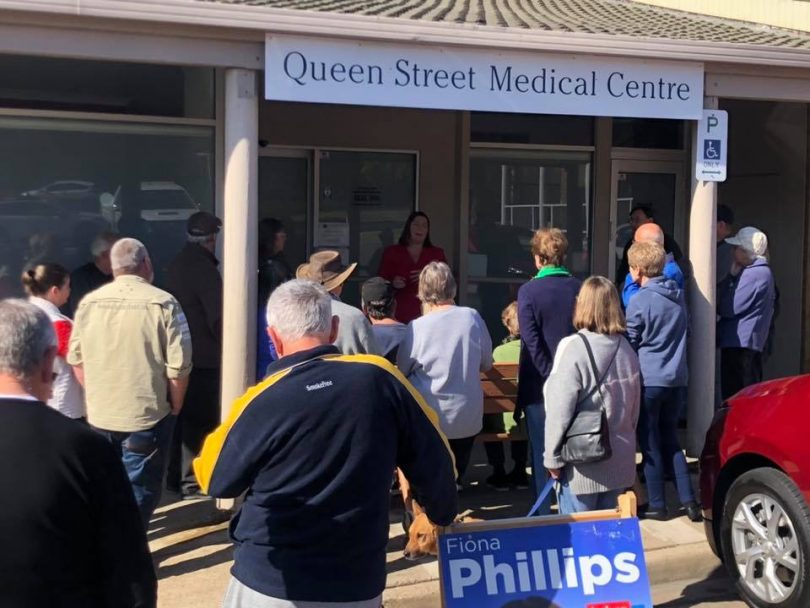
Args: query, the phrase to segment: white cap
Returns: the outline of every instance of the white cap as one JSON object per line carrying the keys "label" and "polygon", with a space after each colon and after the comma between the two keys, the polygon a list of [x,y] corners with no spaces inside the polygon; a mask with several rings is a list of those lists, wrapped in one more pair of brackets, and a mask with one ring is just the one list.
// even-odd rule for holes
{"label": "white cap", "polygon": [[748,226],[740,229],[736,235],[730,238],[726,239],[726,242],[732,245],[740,247],[755,256],[761,257],[764,256],[768,248],[768,240],[766,235],[757,228]]}

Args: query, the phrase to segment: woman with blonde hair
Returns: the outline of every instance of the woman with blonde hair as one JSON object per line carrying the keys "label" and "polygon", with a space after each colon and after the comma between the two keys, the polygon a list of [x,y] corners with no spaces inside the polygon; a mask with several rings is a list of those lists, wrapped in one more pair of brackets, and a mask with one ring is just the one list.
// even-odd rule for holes
{"label": "woman with blonde hair", "polygon": [[[576,301],[574,323],[577,333],[560,341],[551,372],[544,386],[546,412],[544,464],[550,475],[558,481],[557,495],[560,512],[566,514],[590,510],[614,508],[619,494],[633,485],[635,478],[636,428],[640,409],[641,381],[638,357],[625,337],[625,321],[616,289],[612,282],[602,276],[592,276],[583,283]],[[579,411],[604,411],[611,451],[605,459],[584,463],[566,461],[564,447],[567,433]]]}
{"label": "woman with blonde hair", "polygon": [[448,439],[455,458],[459,487],[469,461],[475,437],[481,431],[483,414],[483,396],[479,373],[492,367],[492,342],[484,321],[474,309],[455,305],[456,282],[447,263],[434,261],[427,264],[420,274],[418,292],[424,315],[411,322],[398,350],[397,366],[439,415],[441,429]]}
{"label": "woman with blonde hair", "polygon": [[70,418],[82,420],[85,416],[85,409],[83,391],[71,367],[65,360],[72,329],[72,321],[60,313],[59,308],[67,303],[70,295],[70,273],[62,266],[52,263],[44,263],[27,268],[23,273],[21,279],[24,288],[29,297],[29,301],[47,314],[53,325],[57,338],[57,356],[54,363],[54,371],[56,375],[53,385],[53,393],[48,405]]}

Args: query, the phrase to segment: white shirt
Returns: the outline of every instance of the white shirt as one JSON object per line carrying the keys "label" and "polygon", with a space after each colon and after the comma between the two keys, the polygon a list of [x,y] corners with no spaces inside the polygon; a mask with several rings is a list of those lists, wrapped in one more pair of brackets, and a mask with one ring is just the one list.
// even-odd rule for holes
{"label": "white shirt", "polygon": [[31,296],[28,301],[46,313],[54,326],[57,337],[58,355],[54,362],[54,371],[57,375],[54,381],[52,396],[48,401],[48,405],[68,417],[74,419],[86,416],[83,390],[76,377],[71,366],[67,363],[64,357],[72,328],[72,321],[67,317],[61,314],[56,306],[48,300]]}

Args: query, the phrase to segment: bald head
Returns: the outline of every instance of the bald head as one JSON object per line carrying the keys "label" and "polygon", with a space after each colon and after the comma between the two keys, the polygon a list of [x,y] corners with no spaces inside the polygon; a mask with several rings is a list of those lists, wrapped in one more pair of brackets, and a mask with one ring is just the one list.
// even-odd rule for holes
{"label": "bald head", "polygon": [[664,243],[664,234],[660,226],[654,223],[646,223],[639,226],[634,234],[634,243],[654,243],[663,247]]}

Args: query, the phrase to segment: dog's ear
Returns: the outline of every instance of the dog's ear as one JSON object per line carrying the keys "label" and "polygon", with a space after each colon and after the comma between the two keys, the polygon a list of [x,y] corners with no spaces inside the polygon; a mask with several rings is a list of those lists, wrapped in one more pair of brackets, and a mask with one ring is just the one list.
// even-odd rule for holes
{"label": "dog's ear", "polygon": [[425,513],[424,509],[421,506],[416,500],[413,500],[413,512],[414,516],[417,516]]}

